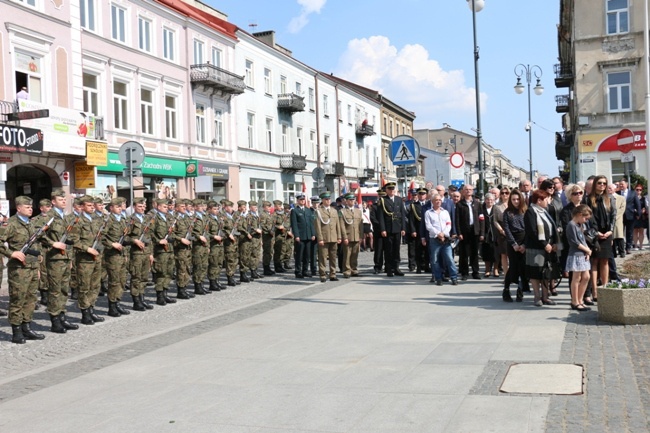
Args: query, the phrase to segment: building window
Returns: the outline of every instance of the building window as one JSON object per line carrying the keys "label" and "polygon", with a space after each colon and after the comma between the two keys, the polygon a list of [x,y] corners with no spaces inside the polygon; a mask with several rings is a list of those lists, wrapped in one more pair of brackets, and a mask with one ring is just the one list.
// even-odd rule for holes
{"label": "building window", "polygon": [[29,100],[33,101],[42,102],[42,91],[41,84],[42,80],[41,76],[42,66],[42,58],[37,56],[16,51],[15,56],[15,79],[16,89],[20,89],[23,87],[27,87],[29,94]]}
{"label": "building window", "polygon": [[273,149],[273,119],[271,118],[266,118],[265,127],[266,151],[267,150],[272,153]]}
{"label": "building window", "polygon": [[194,63],[195,65],[199,65],[204,64],[204,43],[201,41],[194,39],[193,44],[194,59]]}
{"label": "building window", "polygon": [[297,146],[297,154],[299,155],[303,155],[303,132],[302,128],[298,127],[296,128]]}
{"label": "building window", "polygon": [[167,60],[171,61],[175,61],[175,32],[167,28],[163,28],[163,57]]}
{"label": "building window", "polygon": [[348,142],[348,161],[351,166],[355,166],[353,147],[353,142],[354,141],[350,140]]}
{"label": "building window", "polygon": [[201,143],[205,143],[205,136],[206,138],[205,129],[205,106],[201,104],[196,104],[195,114],[196,124],[196,134],[197,142]]}
{"label": "building window", "polygon": [[281,76],[280,79],[280,93],[282,94],[286,94],[287,92],[287,80],[286,76]]}
{"label": "building window", "polygon": [[324,136],[323,144],[324,150],[323,148],[324,157],[328,158],[329,160],[329,154],[330,154],[329,150],[330,140],[330,136],[326,134]]}
{"label": "building window", "polygon": [[301,87],[301,83],[296,81],[295,86],[296,95],[301,96],[302,92]]}
{"label": "building window", "polygon": [[309,110],[313,112],[315,109],[314,89],[313,88],[309,88],[308,91],[308,96]]}
{"label": "building window", "polygon": [[215,110],[215,134],[214,139],[216,143],[214,144],[218,147],[224,147],[223,132],[223,114],[222,110]]}
{"label": "building window", "polygon": [[389,135],[390,137],[394,137],[393,132],[393,118],[389,119]]}
{"label": "building window", "polygon": [[98,76],[93,74],[83,73],[83,111],[91,114],[99,115],[98,108]]}
{"label": "building window", "polygon": [[309,138],[309,142],[310,156],[314,159],[316,159],[317,155],[316,141],[315,136],[316,138],[316,132],[312,130],[310,132]]}
{"label": "building window", "polygon": [[272,83],[271,70],[265,67],[264,72],[264,90],[266,95],[272,95]]}
{"label": "building window", "polygon": [[629,33],[629,9],[628,0],[607,0],[607,34],[612,34]]}
{"label": "building window", "polygon": [[29,6],[35,7],[36,5],[36,0],[17,0],[20,2],[25,4]]}
{"label": "building window", "polygon": [[294,182],[288,182],[283,185],[284,189],[283,194],[283,198],[285,203],[295,203],[295,197],[297,192],[302,192],[302,184]]}
{"label": "building window", "polygon": [[125,43],[126,41],[126,10],[117,6],[113,4],[111,6],[112,38],[120,42]]}
{"label": "building window", "polygon": [[177,99],[176,96],[170,95],[165,95],[165,116],[166,138],[173,139],[178,139],[177,130],[177,108],[176,103]]}
{"label": "building window", "polygon": [[254,149],[255,139],[254,132],[255,134],[255,114],[251,112],[247,113],[247,134],[248,148],[250,149]]}
{"label": "building window", "polygon": [[622,162],[618,159],[613,159],[615,160],[611,160],[611,175],[610,179],[614,179],[616,180],[627,176],[626,165],[627,164]]}
{"label": "building window", "polygon": [[343,121],[342,104],[343,103],[339,100],[338,99],[337,104],[338,119],[341,123]]}
{"label": "building window", "polygon": [[151,33],[152,25],[151,21],[148,20],[141,17],[138,18],[139,30],[139,49],[147,52],[151,52]]}
{"label": "building window", "polygon": [[443,143],[443,140],[441,139],[437,139],[437,147],[442,147]]}
{"label": "building window", "polygon": [[91,31],[95,31],[95,0],[80,0],[80,9],[81,27]]}
{"label": "building window", "polygon": [[329,116],[328,99],[328,95],[323,95],[323,112],[324,116],[328,117]]}
{"label": "building window", "polygon": [[289,144],[288,129],[288,125],[284,124],[282,126],[282,153],[288,153],[289,151]]}
{"label": "building window", "polygon": [[607,74],[608,90],[608,111],[611,112],[631,111],[631,73],[627,71],[625,72],[615,72]]}
{"label": "building window", "polygon": [[128,84],[114,80],[113,86],[114,114],[114,128],[121,130],[128,130]]}
{"label": "building window", "polygon": [[222,64],[222,50],[221,50],[217,48],[213,47],[211,51],[211,57],[212,65],[213,65],[220,68]]}
{"label": "building window", "polygon": [[254,80],[254,74],[253,76],[254,71],[253,69],[254,65],[252,61],[250,60],[246,60],[245,63],[245,83],[249,88],[253,88]]}
{"label": "building window", "polygon": [[348,104],[347,107],[347,121],[349,125],[352,125],[352,106]]}
{"label": "building window", "polygon": [[141,102],[141,114],[142,134],[153,135],[154,131],[154,118],[153,91],[148,89],[143,88],[140,92]]}
{"label": "building window", "polygon": [[261,202],[265,200],[270,201],[274,200],[274,180],[254,179],[250,179],[250,196],[251,200],[255,200]]}

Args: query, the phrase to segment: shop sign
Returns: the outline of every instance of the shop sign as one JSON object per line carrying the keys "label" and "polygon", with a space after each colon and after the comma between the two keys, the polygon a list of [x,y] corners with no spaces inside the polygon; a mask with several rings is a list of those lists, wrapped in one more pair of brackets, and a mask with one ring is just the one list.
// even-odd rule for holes
{"label": "shop sign", "polygon": [[198,161],[196,160],[187,160],[186,163],[186,177],[197,177],[198,175]]}
{"label": "shop sign", "polygon": [[210,176],[215,177],[221,179],[228,180],[229,176],[229,169],[227,165],[221,164],[212,164],[200,162],[198,165],[198,176]]}
{"label": "shop sign", "polygon": [[43,134],[41,130],[10,125],[0,124],[0,151],[4,152],[38,154],[42,154],[43,148]]}
{"label": "shop sign", "polygon": [[13,162],[13,155],[10,153],[0,153],[0,163],[9,163]]}
{"label": "shop sign", "polygon": [[95,176],[95,166],[88,165],[83,161],[77,161],[74,166],[75,170],[75,189],[90,189],[95,188],[96,183]]}
{"label": "shop sign", "polygon": [[105,166],[108,161],[108,147],[107,143],[100,142],[94,141],[86,141],[86,164],[94,166]]}
{"label": "shop sign", "polygon": [[[185,161],[160,158],[146,156],[141,166],[142,172],[145,176],[175,177],[182,178],[186,176],[186,166]],[[106,165],[96,167],[98,171],[107,172],[122,173],[126,167],[121,164],[118,154],[114,152],[108,152],[108,161]]]}

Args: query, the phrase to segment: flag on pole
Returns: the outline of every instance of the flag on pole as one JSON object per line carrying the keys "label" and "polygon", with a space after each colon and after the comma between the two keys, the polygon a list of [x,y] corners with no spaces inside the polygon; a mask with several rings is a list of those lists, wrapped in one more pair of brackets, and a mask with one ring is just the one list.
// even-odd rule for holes
{"label": "flag on pole", "polygon": [[361,208],[362,202],[362,196],[361,187],[360,185],[357,189],[357,202],[360,208]]}

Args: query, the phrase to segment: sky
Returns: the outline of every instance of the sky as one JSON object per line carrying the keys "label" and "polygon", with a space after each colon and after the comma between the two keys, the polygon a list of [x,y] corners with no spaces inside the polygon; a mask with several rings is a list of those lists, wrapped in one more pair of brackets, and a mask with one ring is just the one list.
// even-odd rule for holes
{"label": "sky", "polygon": [[[227,15],[230,22],[249,32],[275,30],[277,43],[292,51],[295,58],[312,67],[379,91],[386,97],[416,114],[414,129],[441,128],[445,122],[454,128],[471,134],[476,122],[472,13],[465,0],[203,0]],[[555,95],[566,94],[568,89],[555,89],[553,67],[558,61],[557,29],[560,0],[537,2],[526,0],[485,0],[485,8],[476,15],[479,52],[479,86],[481,97],[481,127],[484,141],[497,148],[516,165],[529,170],[528,121],[527,93],[515,94],[516,76],[514,70],[517,64],[536,65],[542,69],[541,83],[545,89],[541,97],[534,94],[535,78],[531,84],[533,168],[541,173],[555,175],[562,163],[555,158],[555,131],[562,131],[561,116],[555,112]]]}

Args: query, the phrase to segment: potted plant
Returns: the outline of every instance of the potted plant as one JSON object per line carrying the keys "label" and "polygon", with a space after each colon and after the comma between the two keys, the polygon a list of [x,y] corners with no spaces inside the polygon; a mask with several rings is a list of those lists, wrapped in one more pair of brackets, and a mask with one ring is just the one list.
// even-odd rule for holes
{"label": "potted plant", "polygon": [[598,289],[598,308],[599,320],[615,323],[628,325],[639,324],[646,324],[650,323],[650,291],[647,287],[650,285],[650,281],[642,278],[638,279],[631,279],[625,278],[621,280],[609,283],[606,287]]}

